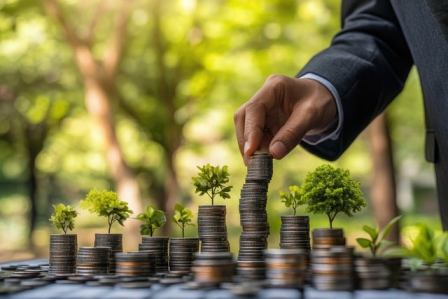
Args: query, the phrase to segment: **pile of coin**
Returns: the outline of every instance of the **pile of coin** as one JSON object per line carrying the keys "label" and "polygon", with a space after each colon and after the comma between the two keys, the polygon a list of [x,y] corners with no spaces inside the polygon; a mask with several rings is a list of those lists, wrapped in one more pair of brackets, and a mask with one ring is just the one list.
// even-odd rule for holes
{"label": "pile of coin", "polygon": [[76,273],[80,275],[97,275],[108,274],[110,254],[110,247],[81,247],[78,252],[77,258]]}
{"label": "pile of coin", "polygon": [[387,261],[381,258],[365,257],[357,256],[354,261],[354,268],[356,276],[356,284],[358,289],[386,289],[390,287],[390,282],[391,274],[387,264]]}
{"label": "pile of coin", "polygon": [[280,246],[280,248],[285,249],[302,249],[309,253],[310,250],[309,224],[309,216],[281,216]]}
{"label": "pile of coin", "polygon": [[154,256],[155,260],[155,269],[156,273],[164,273],[168,272],[168,245],[169,237],[158,237],[142,236],[142,242],[139,246],[139,251],[149,252]]}
{"label": "pile of coin", "polygon": [[246,181],[241,191],[239,207],[240,215],[240,220],[242,227],[242,233],[240,237],[240,247],[237,266],[237,272],[241,280],[260,280],[264,279],[265,273],[264,254],[267,244],[267,239],[269,232],[266,209],[268,185],[272,177],[273,170],[272,157],[270,154],[263,152],[256,152],[250,159],[248,165],[248,172],[246,177]]}
{"label": "pile of coin", "polygon": [[230,249],[229,244],[227,237],[226,218],[226,206],[222,205],[214,205],[212,206],[199,206],[198,217],[198,231],[199,237],[201,241],[201,252],[229,252]]}
{"label": "pile of coin", "polygon": [[319,249],[313,249],[311,253],[311,260],[312,282],[313,286],[319,290],[343,290],[347,291],[352,290],[354,286],[353,283],[354,279],[353,274],[353,247],[337,246]]}
{"label": "pile of coin", "polygon": [[295,288],[303,288],[307,267],[306,262],[307,251],[302,249],[272,249],[265,251],[266,275],[267,283],[272,287]]}
{"label": "pile of coin", "polygon": [[129,252],[125,253],[121,252],[115,254],[116,262],[116,275],[121,276],[128,276],[147,277],[153,275],[155,272],[155,256],[148,252]]}
{"label": "pile of coin", "polygon": [[194,259],[194,255],[198,252],[199,248],[199,238],[171,238],[169,241],[169,264],[170,272],[177,273],[186,274],[190,273],[192,264]]}
{"label": "pile of coin", "polygon": [[201,285],[210,286],[215,286],[225,282],[231,282],[232,280],[235,269],[235,264],[233,260],[233,255],[228,252],[202,252],[196,254],[192,269],[195,281]]}
{"label": "pile of coin", "polygon": [[53,275],[64,274],[70,274],[75,272],[76,263],[77,243],[77,235],[71,234],[51,234],[50,237],[49,260],[50,265],[49,270],[49,274]]}
{"label": "pile of coin", "polygon": [[97,247],[109,247],[110,249],[109,273],[115,273],[115,254],[123,251],[122,244],[122,234],[95,234],[95,241],[94,246]]}
{"label": "pile of coin", "polygon": [[323,249],[328,248],[334,246],[345,246],[346,242],[343,231],[342,229],[332,229],[322,228],[320,229],[314,229],[312,233],[313,240],[313,249]]}

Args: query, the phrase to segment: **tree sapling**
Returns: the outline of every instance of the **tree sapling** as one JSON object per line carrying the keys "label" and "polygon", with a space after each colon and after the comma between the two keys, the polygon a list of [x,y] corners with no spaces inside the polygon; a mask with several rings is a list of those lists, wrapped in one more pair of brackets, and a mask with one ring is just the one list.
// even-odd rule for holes
{"label": "tree sapling", "polygon": [[296,216],[298,207],[303,205],[307,203],[303,195],[302,191],[300,187],[295,185],[293,185],[288,187],[289,191],[288,193],[284,192],[280,192],[280,196],[281,200],[287,208],[291,208],[293,211],[293,215]]}
{"label": "tree sapling", "polygon": [[65,205],[61,203],[58,204],[53,206],[54,211],[49,220],[57,229],[62,229],[65,235],[66,234],[68,230],[73,230],[74,228],[74,220],[77,216],[78,214],[76,210],[72,207],[69,205]]}
{"label": "tree sapling", "polygon": [[214,201],[216,196],[220,196],[221,198],[226,199],[230,198],[229,192],[230,192],[233,186],[228,185],[229,181],[229,174],[227,166],[219,167],[221,166],[213,166],[209,164],[197,167],[199,171],[197,176],[192,178],[195,188],[195,192],[201,196],[205,194],[211,199],[212,206],[214,205]]}
{"label": "tree sapling", "polygon": [[193,214],[191,210],[185,207],[180,204],[176,204],[175,208],[175,212],[173,216],[173,221],[178,225],[182,232],[182,238],[185,238],[185,227],[188,225],[194,225],[192,222]]}
{"label": "tree sapling", "polygon": [[141,235],[149,235],[152,237],[155,231],[166,223],[166,218],[165,213],[161,210],[154,209],[153,207],[149,206],[148,206],[143,213],[141,213],[137,215],[137,219],[143,222],[140,227],[140,231]]}

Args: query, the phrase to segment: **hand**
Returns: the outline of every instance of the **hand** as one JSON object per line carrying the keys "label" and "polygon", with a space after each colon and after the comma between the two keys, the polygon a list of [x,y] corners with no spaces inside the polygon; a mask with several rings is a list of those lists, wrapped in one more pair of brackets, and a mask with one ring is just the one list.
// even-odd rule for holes
{"label": "hand", "polygon": [[237,138],[240,150],[246,164],[251,155],[258,149],[268,151],[276,159],[281,159],[289,153],[301,140],[307,134],[316,134],[322,132],[330,126],[336,118],[337,110],[335,102],[332,95],[325,86],[314,80],[291,78],[279,75],[271,75],[253,97],[238,109],[234,116]]}

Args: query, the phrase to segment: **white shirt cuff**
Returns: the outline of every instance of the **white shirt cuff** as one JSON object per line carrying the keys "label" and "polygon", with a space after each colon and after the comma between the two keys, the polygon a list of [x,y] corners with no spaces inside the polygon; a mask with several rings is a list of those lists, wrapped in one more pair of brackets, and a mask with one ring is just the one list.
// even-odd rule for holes
{"label": "white shirt cuff", "polygon": [[302,140],[304,142],[310,145],[316,145],[329,139],[332,140],[338,140],[342,127],[344,117],[342,107],[341,100],[338,92],[332,83],[318,75],[311,73],[307,73],[299,78],[315,80],[325,86],[332,95],[337,107],[337,125],[335,129],[329,133],[326,133],[314,135],[305,135]]}

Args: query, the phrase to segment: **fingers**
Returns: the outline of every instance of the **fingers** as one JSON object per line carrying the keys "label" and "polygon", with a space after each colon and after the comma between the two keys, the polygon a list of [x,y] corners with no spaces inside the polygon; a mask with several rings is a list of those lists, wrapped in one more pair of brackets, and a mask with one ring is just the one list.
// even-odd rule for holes
{"label": "fingers", "polygon": [[234,117],[234,121],[236,133],[237,140],[240,152],[243,157],[244,157],[244,142],[245,144],[244,136],[245,110],[244,106],[238,110],[235,114]]}
{"label": "fingers", "polygon": [[249,103],[246,107],[245,111],[244,134],[244,142],[243,153],[246,160],[260,147],[263,137],[265,125],[266,111],[264,105],[259,104],[255,103]]}

